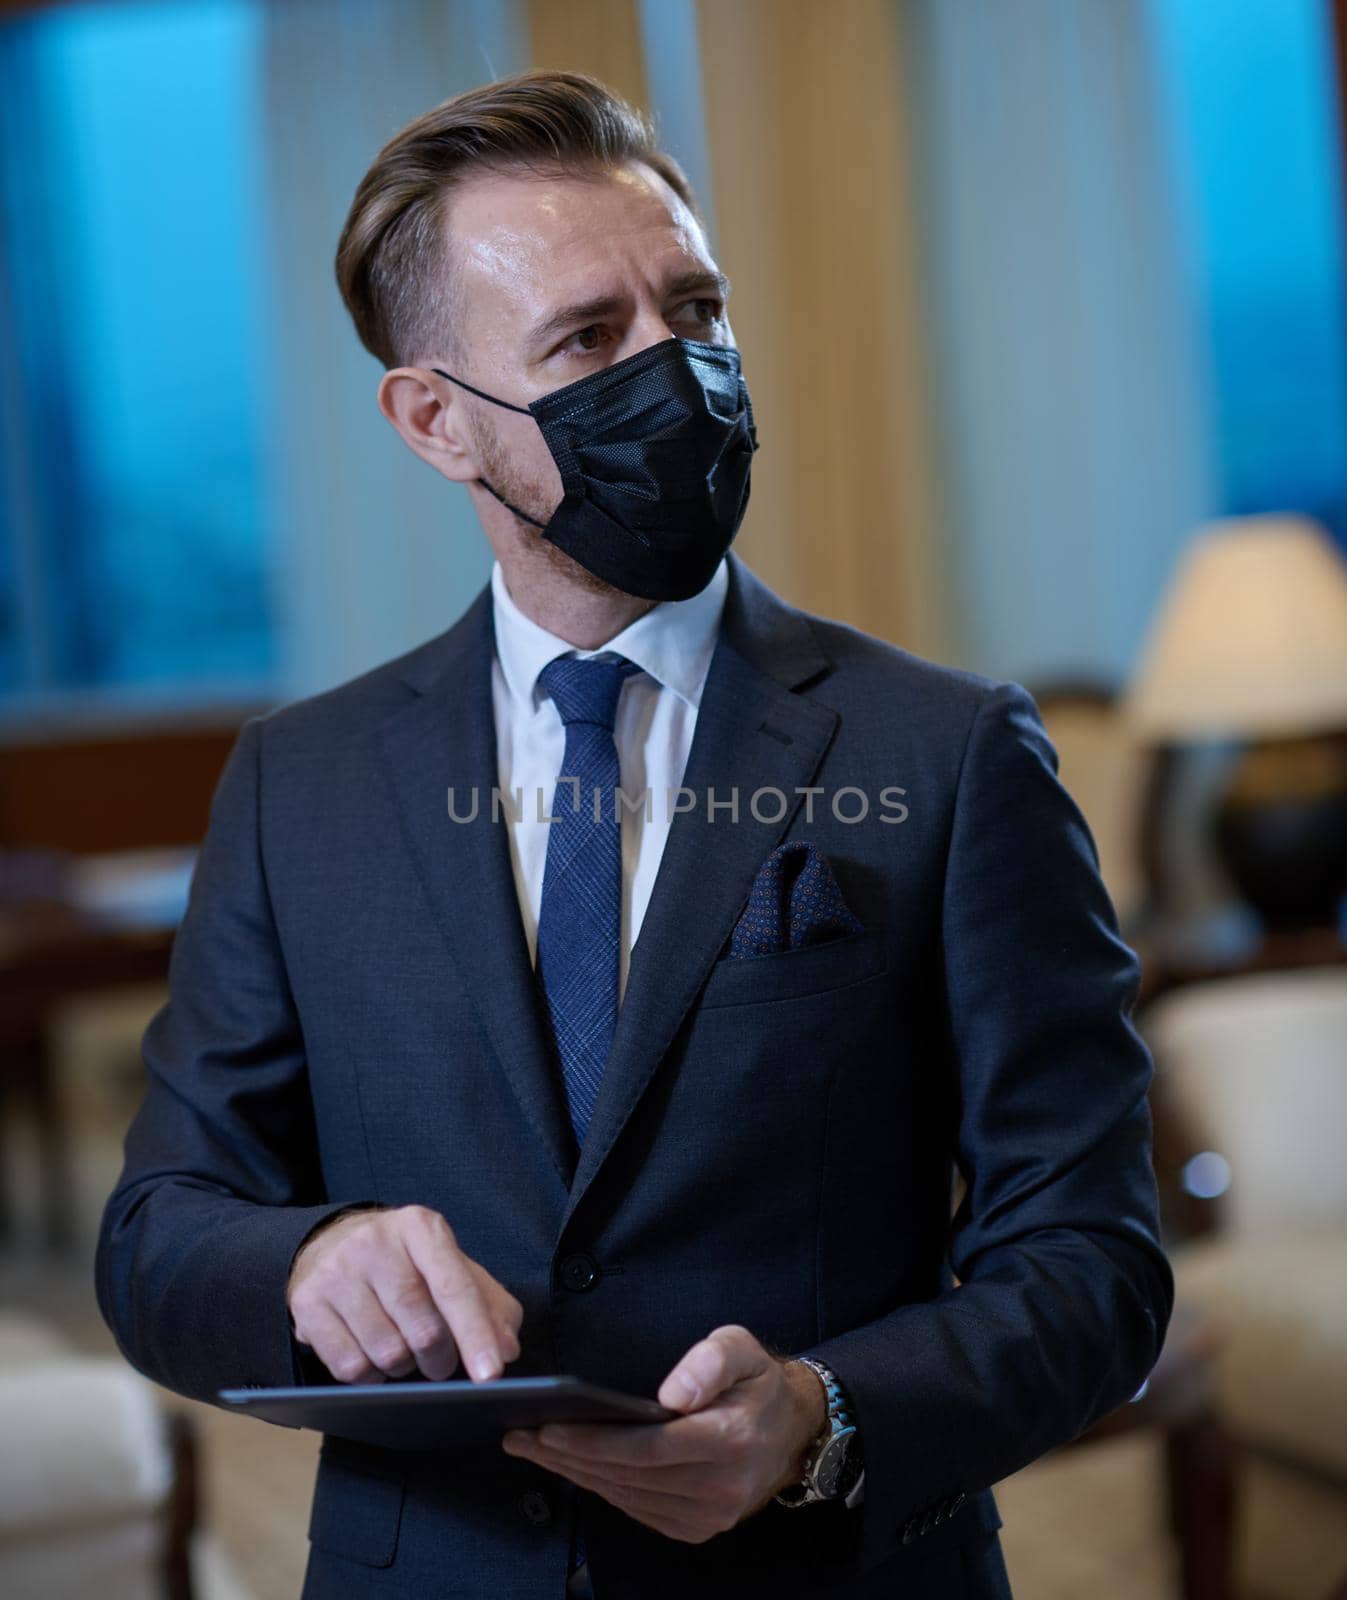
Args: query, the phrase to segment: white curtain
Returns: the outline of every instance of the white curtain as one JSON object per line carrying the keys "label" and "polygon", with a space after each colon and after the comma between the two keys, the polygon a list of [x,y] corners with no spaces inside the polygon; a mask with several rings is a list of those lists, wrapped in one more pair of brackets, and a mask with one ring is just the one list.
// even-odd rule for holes
{"label": "white curtain", "polygon": [[1183,288],[1181,232],[1168,169],[1146,5],[1104,0],[912,0],[910,84],[921,135],[927,303],[945,461],[945,523],[958,658],[975,669],[1034,683],[1085,675],[1117,680],[1128,670],[1179,543],[1213,505],[1201,337]]}
{"label": "white curtain", "polygon": [[490,573],[490,553],[464,488],[446,481],[409,451],[376,409],[375,394],[382,368],[359,344],[335,285],[333,262],[339,233],[358,182],[378,149],[401,126],[445,97],[527,65],[525,21],[513,0],[327,0],[283,0],[268,7],[267,111],[276,271],[276,323],[270,340],[277,385],[273,449],[276,526],[276,607],[283,645],[281,693],[288,698],[336,684],[440,632],[458,616]]}
{"label": "white curtain", "polygon": [[680,162],[698,199],[713,254],[718,248],[712,175],[702,85],[702,66],[696,0],[637,0],[649,113],[654,116],[659,144]]}

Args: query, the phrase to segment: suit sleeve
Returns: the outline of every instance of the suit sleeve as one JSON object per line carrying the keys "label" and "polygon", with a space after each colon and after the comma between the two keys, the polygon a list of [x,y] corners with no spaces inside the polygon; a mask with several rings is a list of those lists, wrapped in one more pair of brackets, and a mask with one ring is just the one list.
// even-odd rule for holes
{"label": "suit sleeve", "polygon": [[1174,1277],[1161,1247],[1151,1150],[1150,1057],[1129,1019],[1140,973],[1135,955],[1121,939],[1085,821],[1057,778],[1057,758],[1030,696],[1016,684],[1002,684],[983,701],[968,734],[954,805],[941,916],[942,953],[959,1118],[955,1154],[967,1188],[951,1228],[949,1262],[959,1283],[926,1302],[912,1303],[806,1351],[834,1369],[853,1402],[867,1466],[859,1558],[867,1568],[919,1535],[929,1512],[973,1495],[1076,1436],[1136,1393],[1158,1357],[1172,1306]]}
{"label": "suit sleeve", "polygon": [[220,1387],[293,1384],[322,1378],[321,1363],[293,1340],[285,1293],[292,1258],[311,1231],[353,1202],[330,1202],[324,1191],[301,1032],[270,905],[259,840],[260,750],[264,718],[244,725],[222,773],[170,966],[170,998],[152,1019],[142,1042],[148,1089],[125,1138],[123,1171],[102,1218],[94,1265],[98,1303],[123,1355],[143,1374],[182,1395],[213,1402]]}

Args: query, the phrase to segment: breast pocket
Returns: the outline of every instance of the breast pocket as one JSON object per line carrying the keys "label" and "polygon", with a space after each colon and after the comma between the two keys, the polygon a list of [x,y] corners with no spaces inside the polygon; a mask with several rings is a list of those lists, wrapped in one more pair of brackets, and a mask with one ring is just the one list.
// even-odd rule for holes
{"label": "breast pocket", "polygon": [[762,956],[720,958],[713,967],[698,1005],[701,1010],[793,999],[840,990],[881,974],[888,968],[883,929],[871,928],[814,946]]}
{"label": "breast pocket", "polygon": [[314,1546],[369,1567],[389,1567],[396,1557],[405,1490],[402,1478],[392,1473],[354,1461],[335,1452],[327,1441],[322,1448],[307,1537]]}

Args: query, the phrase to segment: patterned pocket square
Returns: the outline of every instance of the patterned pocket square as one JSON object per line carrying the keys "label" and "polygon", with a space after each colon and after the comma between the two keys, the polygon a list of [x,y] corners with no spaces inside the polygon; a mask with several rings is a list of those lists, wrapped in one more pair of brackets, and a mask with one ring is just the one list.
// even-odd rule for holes
{"label": "patterned pocket square", "polygon": [[863,930],[863,925],[846,905],[827,858],[808,841],[793,841],[775,848],[760,867],[744,909],[733,930],[727,957],[734,958],[768,955],[819,944]]}

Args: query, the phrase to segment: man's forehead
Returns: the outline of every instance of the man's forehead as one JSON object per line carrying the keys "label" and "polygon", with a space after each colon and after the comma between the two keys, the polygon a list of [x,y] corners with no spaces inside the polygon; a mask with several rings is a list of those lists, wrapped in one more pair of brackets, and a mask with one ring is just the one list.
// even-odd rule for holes
{"label": "man's forehead", "polygon": [[552,305],[605,290],[617,265],[670,277],[697,265],[716,271],[699,224],[689,209],[659,176],[643,165],[631,164],[594,175],[482,173],[455,191],[448,221],[452,237],[451,250],[466,297],[478,309],[524,325]]}

